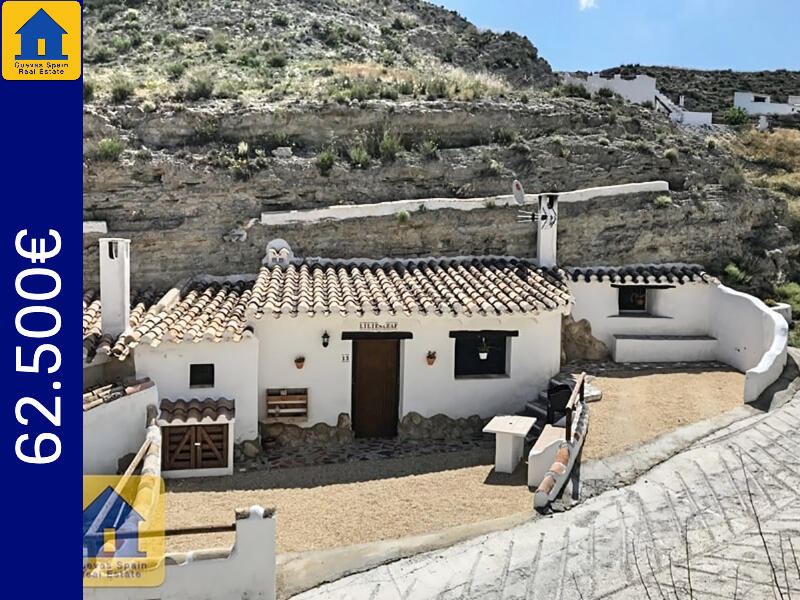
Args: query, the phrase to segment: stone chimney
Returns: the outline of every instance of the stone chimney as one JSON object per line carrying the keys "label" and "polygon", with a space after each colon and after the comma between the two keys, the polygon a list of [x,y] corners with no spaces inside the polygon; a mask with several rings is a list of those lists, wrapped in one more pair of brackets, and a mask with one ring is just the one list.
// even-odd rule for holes
{"label": "stone chimney", "polygon": [[130,312],[130,240],[119,238],[99,238],[101,315],[102,333],[116,337],[128,329]]}
{"label": "stone chimney", "polygon": [[542,194],[538,195],[539,205],[537,216],[537,255],[539,266],[548,268],[557,266],[557,232],[558,210],[558,194]]}

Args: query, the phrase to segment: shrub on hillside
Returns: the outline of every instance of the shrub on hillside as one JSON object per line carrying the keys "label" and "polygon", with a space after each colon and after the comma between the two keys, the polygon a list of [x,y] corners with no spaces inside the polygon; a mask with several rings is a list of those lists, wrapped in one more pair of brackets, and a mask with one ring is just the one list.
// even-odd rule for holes
{"label": "shrub on hillside", "polygon": [[104,138],[99,141],[96,149],[95,156],[98,160],[108,162],[116,162],[125,148],[125,143],[121,140],[117,138]]}
{"label": "shrub on hillside", "polygon": [[111,92],[112,101],[116,103],[121,103],[127,100],[133,94],[134,86],[131,81],[123,78],[117,78],[112,81]]}
{"label": "shrub on hillside", "polygon": [[674,163],[678,161],[679,156],[679,152],[677,148],[672,147],[664,150],[664,158],[668,159],[670,162]]}
{"label": "shrub on hillside", "polygon": [[737,107],[731,107],[726,110],[723,115],[723,118],[726,123],[733,126],[740,126],[749,123],[749,115],[744,109]]}
{"label": "shrub on hillside", "polygon": [[673,202],[670,196],[664,195],[659,195],[654,201],[654,205],[658,208],[666,208],[673,205]]}
{"label": "shrub on hillside", "polygon": [[369,153],[366,150],[363,145],[358,145],[351,148],[348,153],[349,158],[352,165],[357,168],[365,168],[369,165],[370,159]]}
{"label": "shrub on hillside", "polygon": [[385,131],[379,145],[380,157],[386,161],[391,161],[395,159],[397,155],[401,152],[403,148],[400,137],[396,133],[389,131]]}
{"label": "shrub on hillside", "polygon": [[211,75],[206,72],[196,72],[188,80],[182,92],[182,97],[188,101],[210,98],[213,92],[214,84]]}
{"label": "shrub on hillside", "polygon": [[565,84],[561,89],[564,96],[570,97],[574,97],[586,99],[591,99],[591,94],[588,89],[584,86],[579,84]]}
{"label": "shrub on hillside", "polygon": [[438,154],[438,145],[436,141],[432,139],[427,139],[429,140],[425,140],[419,144],[419,150],[423,157],[427,159],[433,159],[437,158]]}
{"label": "shrub on hillside", "polygon": [[83,99],[85,103],[92,100],[94,96],[94,84],[90,81],[83,79]]}
{"label": "shrub on hillside", "polygon": [[735,191],[741,188],[745,182],[745,178],[741,171],[735,168],[726,169],[720,176],[719,183],[724,190],[731,191]]}
{"label": "shrub on hillside", "polygon": [[181,62],[177,62],[175,63],[171,63],[166,66],[166,70],[167,76],[170,80],[175,80],[179,79],[183,75],[186,70],[186,64]]}
{"label": "shrub on hillside", "polygon": [[334,165],[337,157],[335,150],[329,148],[322,151],[317,155],[315,162],[317,167],[323,175],[327,175]]}
{"label": "shrub on hillside", "polygon": [[289,25],[290,19],[288,15],[281,12],[279,12],[274,14],[271,21],[274,26],[285,27]]}

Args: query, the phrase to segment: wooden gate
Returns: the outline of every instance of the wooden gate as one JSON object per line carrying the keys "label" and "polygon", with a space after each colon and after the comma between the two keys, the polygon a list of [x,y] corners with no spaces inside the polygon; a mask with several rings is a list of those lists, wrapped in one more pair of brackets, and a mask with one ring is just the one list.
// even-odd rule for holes
{"label": "wooden gate", "polygon": [[229,424],[202,424],[200,425],[174,426],[162,427],[163,446],[162,451],[162,470],[166,471],[170,470],[224,468],[228,466],[228,446]]}

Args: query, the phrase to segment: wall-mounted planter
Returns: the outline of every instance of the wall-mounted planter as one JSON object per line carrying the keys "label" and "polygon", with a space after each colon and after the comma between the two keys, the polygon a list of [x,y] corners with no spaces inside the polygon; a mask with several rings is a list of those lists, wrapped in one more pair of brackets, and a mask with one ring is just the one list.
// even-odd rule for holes
{"label": "wall-mounted planter", "polygon": [[302,369],[304,366],[305,362],[305,358],[303,357],[299,357],[294,360],[294,363],[297,369]]}
{"label": "wall-mounted planter", "polygon": [[488,351],[479,351],[478,354],[480,360],[487,360],[488,358]]}
{"label": "wall-mounted planter", "polygon": [[437,357],[436,352],[432,351],[429,351],[426,356],[426,361],[429,366],[433,366],[435,362]]}

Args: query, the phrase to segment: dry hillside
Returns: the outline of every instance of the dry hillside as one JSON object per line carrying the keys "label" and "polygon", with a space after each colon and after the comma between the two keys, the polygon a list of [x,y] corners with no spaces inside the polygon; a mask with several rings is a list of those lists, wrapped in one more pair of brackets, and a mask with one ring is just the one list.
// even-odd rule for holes
{"label": "dry hillside", "polygon": [[[222,2],[88,1],[84,9],[86,40],[84,219],[106,221],[109,233],[133,239],[133,287],[164,286],[199,272],[225,274],[255,271],[270,239],[284,236],[300,255],[355,256],[408,256],[483,253],[533,255],[534,245],[529,229],[515,225],[515,210],[492,206],[472,212],[443,211],[306,226],[269,227],[259,224],[261,212],[439,196],[468,197],[509,193],[511,179],[521,178],[529,191],[561,190],[658,179],[670,182],[671,197],[612,198],[562,210],[559,253],[563,264],[682,260],[700,262],[721,273],[732,264],[749,275],[739,283],[767,295],[787,279],[798,280],[797,229],[789,228],[791,198],[777,183],[758,185],[752,160],[713,133],[677,128],[664,116],[613,97],[569,97],[570,91],[557,88],[550,67],[526,38],[481,31],[456,14],[422,1],[227,0]],[[84,235],[85,286],[97,283],[97,235]]]}

